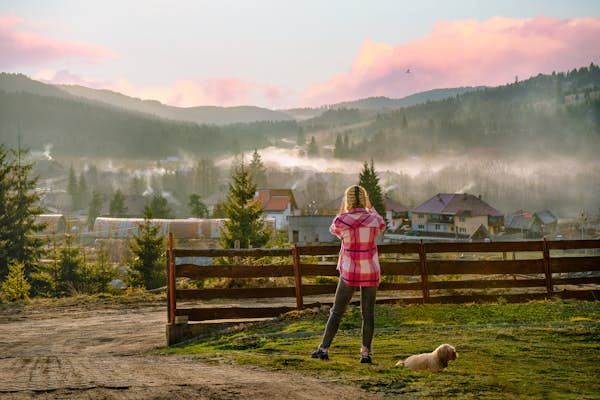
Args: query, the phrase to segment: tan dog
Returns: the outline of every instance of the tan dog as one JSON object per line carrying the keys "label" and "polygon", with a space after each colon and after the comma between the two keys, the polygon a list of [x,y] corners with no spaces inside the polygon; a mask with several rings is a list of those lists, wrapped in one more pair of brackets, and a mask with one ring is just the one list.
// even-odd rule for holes
{"label": "tan dog", "polygon": [[395,366],[403,366],[414,371],[419,371],[428,370],[434,372],[438,372],[447,367],[450,360],[455,360],[458,356],[454,347],[448,344],[442,344],[432,352],[415,355],[409,357],[403,361],[399,361]]}

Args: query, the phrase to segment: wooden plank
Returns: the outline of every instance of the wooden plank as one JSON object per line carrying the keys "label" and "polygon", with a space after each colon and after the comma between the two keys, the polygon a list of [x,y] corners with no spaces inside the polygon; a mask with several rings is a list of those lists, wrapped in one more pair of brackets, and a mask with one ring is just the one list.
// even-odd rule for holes
{"label": "wooden plank", "polygon": [[264,318],[275,317],[295,309],[294,307],[271,307],[267,308],[251,307],[231,307],[227,308],[181,308],[176,310],[176,315],[187,315],[190,321],[201,321],[223,319],[259,318]]}
{"label": "wooden plank", "polygon": [[386,283],[384,282],[378,287],[378,291],[403,291],[418,290],[422,290],[422,282],[396,283]]}
{"label": "wooden plank", "polygon": [[302,275],[307,277],[310,276],[338,276],[339,274],[336,268],[336,264],[308,264],[302,263],[300,264],[302,272]]}
{"label": "wooden plank", "polygon": [[552,275],[550,265],[550,255],[548,243],[544,237],[543,246],[543,258],[544,270],[546,285],[547,293],[550,294],[553,292]]}
{"label": "wooden plank", "polygon": [[292,255],[292,248],[268,248],[245,249],[187,249],[179,248],[174,250],[174,257],[260,257],[273,256],[283,257]]}
{"label": "wooden plank", "polygon": [[200,299],[204,300],[213,299],[230,299],[253,298],[264,298],[295,297],[295,287],[271,287],[269,288],[236,288],[214,289],[181,289],[176,291],[176,295],[177,299],[184,300]]}
{"label": "wooden plank", "polygon": [[303,307],[303,297],[302,290],[303,292],[302,283],[302,272],[300,262],[299,250],[296,244],[294,244],[293,251],[293,269],[295,280],[295,293],[297,309],[302,311]]}
{"label": "wooden plank", "polygon": [[401,243],[390,244],[378,245],[378,254],[388,254],[392,253],[401,254],[415,254],[419,253],[420,244],[417,242],[405,242]]}
{"label": "wooden plank", "polygon": [[497,302],[500,297],[505,301],[510,303],[527,302],[525,301],[547,299],[557,297],[564,299],[573,299],[588,300],[592,301],[596,300],[600,300],[600,290],[575,290],[573,291],[565,291],[555,292],[550,297],[546,292],[540,293],[514,294],[483,295],[463,295],[441,296],[434,296],[430,297],[428,302],[431,303],[443,304],[452,303],[489,302]]}
{"label": "wooden plank", "polygon": [[429,275],[456,274],[480,274],[484,275],[491,274],[523,274],[544,273],[544,265],[542,259],[535,259],[531,260],[508,260],[472,261],[449,260],[445,261],[427,261]]}
{"label": "wooden plank", "polygon": [[600,271],[600,256],[592,256],[590,257],[556,257],[550,259],[550,268],[552,273],[573,272]]}
{"label": "wooden plank", "polygon": [[562,278],[554,279],[553,281],[555,285],[569,285],[592,284],[600,284],[600,276],[595,276],[594,277],[590,277],[568,278]]}
{"label": "wooden plank", "polygon": [[419,252],[420,268],[422,288],[422,295],[425,302],[429,296],[428,281],[428,271],[427,256],[425,248],[423,241],[419,242]]}
{"label": "wooden plank", "polygon": [[430,289],[476,289],[499,288],[535,287],[545,287],[546,283],[546,279],[506,279],[502,280],[472,280],[450,281],[430,281],[429,284]]}
{"label": "wooden plank", "polygon": [[384,275],[396,275],[415,276],[421,274],[421,263],[418,261],[412,261],[410,262],[380,262],[381,272]]}
{"label": "wooden plank", "polygon": [[340,250],[340,245],[325,245],[323,246],[298,246],[300,256],[307,255],[338,255]]}
{"label": "wooden plank", "polygon": [[173,244],[174,238],[172,232],[169,232],[168,241],[168,252],[169,266],[168,283],[167,287],[168,293],[169,323],[172,324],[174,323],[176,307],[176,290],[175,267],[174,253]]}
{"label": "wooden plank", "polygon": [[573,249],[587,249],[600,248],[600,239],[596,239],[594,240],[568,240],[548,241],[548,245],[550,249],[560,249],[564,250]]}
{"label": "wooden plank", "polygon": [[318,284],[314,285],[303,285],[302,288],[303,295],[308,296],[320,295],[329,294],[334,294],[337,288],[337,284]]}
{"label": "wooden plank", "polygon": [[430,242],[424,243],[425,251],[427,253],[462,252],[501,252],[524,251],[543,251],[543,241],[523,241],[521,242]]}
{"label": "wooden plank", "polygon": [[197,280],[201,279],[217,277],[238,278],[273,277],[283,277],[294,276],[293,265],[216,265],[202,266],[191,264],[180,264],[176,266],[176,277],[185,277]]}

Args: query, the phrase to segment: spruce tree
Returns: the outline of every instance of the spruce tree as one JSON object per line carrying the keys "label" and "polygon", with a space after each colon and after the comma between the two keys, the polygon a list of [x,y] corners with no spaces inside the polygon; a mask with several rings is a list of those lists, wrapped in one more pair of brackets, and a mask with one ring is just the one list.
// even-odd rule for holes
{"label": "spruce tree", "polygon": [[265,188],[267,183],[266,174],[266,168],[259,154],[255,148],[253,156],[248,168],[251,179],[255,183],[258,188]]}
{"label": "spruce tree", "polygon": [[155,193],[152,198],[149,204],[149,209],[153,218],[158,218],[167,219],[172,217],[171,213],[171,209],[168,204],[168,200],[159,193]]}
{"label": "spruce tree", "polygon": [[90,196],[87,183],[83,174],[80,174],[77,185],[79,195],[80,199],[79,200],[82,207],[88,204],[90,200]]}
{"label": "spruce tree", "polygon": [[113,197],[110,202],[109,209],[109,215],[112,217],[120,217],[118,218],[126,217],[128,210],[127,206],[125,204],[125,196],[119,188],[115,193]]}
{"label": "spruce tree", "polygon": [[100,193],[94,191],[91,199],[89,203],[88,212],[88,217],[87,221],[89,230],[93,230],[94,225],[96,218],[100,216],[101,211],[102,207],[102,199]]}
{"label": "spruce tree", "polygon": [[79,191],[79,187],[76,175],[74,169],[73,165],[70,166],[67,188],[67,192],[71,198],[71,210],[79,210],[81,207],[81,198]]}
{"label": "spruce tree", "polygon": [[164,239],[160,232],[160,225],[152,223],[152,209],[147,205],[144,210],[144,222],[138,226],[139,232],[133,239],[130,244],[130,248],[134,256],[129,276],[130,284],[136,285],[140,285],[147,289],[159,287],[165,284],[165,274],[163,261],[165,253],[164,244]]}
{"label": "spruce tree", "polygon": [[334,150],[334,157],[337,158],[342,158],[344,155],[344,145],[343,140],[341,134],[338,133],[336,137],[335,145]]}
{"label": "spruce tree", "polygon": [[319,155],[319,150],[317,145],[316,140],[314,136],[311,136],[311,141],[308,146],[307,153],[308,157],[318,157]]}
{"label": "spruce tree", "polygon": [[64,238],[63,244],[59,251],[58,268],[58,278],[54,284],[56,291],[55,296],[67,296],[71,294],[74,289],[78,284],[78,271],[81,267],[83,263],[83,260],[80,247],[76,244],[74,236],[66,234]]}
{"label": "spruce tree", "polygon": [[239,241],[240,248],[259,247],[263,246],[268,242],[270,234],[264,225],[263,211],[260,203],[251,201],[254,197],[256,188],[242,160],[236,169],[235,167],[232,177],[232,181],[229,185],[229,192],[226,201],[223,206],[227,220],[221,233],[221,246],[224,248],[235,248],[235,241]]}
{"label": "spruce tree", "polygon": [[31,287],[25,275],[25,267],[23,263],[16,262],[8,266],[8,274],[5,280],[1,285],[5,300],[11,302],[24,300],[25,301],[29,300],[29,292]]}
{"label": "spruce tree", "polygon": [[14,262],[22,262],[25,267],[26,277],[30,274],[33,268],[38,262],[43,252],[44,241],[35,235],[46,227],[42,224],[36,224],[35,216],[42,213],[42,209],[35,205],[39,200],[39,195],[34,191],[38,177],[30,177],[33,164],[23,163],[23,158],[26,152],[20,149],[9,151],[0,143],[0,279],[6,276],[8,272],[8,265]]}
{"label": "spruce tree", "polygon": [[208,218],[208,214],[209,214],[207,206],[201,201],[201,197],[197,194],[191,194],[189,197],[188,207],[192,216],[198,218]]}
{"label": "spruce tree", "polygon": [[363,165],[363,168],[359,175],[359,185],[363,187],[367,192],[372,205],[381,216],[385,218],[385,209],[383,193],[379,183],[379,178],[375,172],[373,159],[371,159],[370,165],[365,161]]}

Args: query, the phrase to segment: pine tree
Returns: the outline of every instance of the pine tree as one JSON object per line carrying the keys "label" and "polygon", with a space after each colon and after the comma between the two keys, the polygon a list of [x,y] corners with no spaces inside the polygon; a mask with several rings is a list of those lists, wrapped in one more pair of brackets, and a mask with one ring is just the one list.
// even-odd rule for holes
{"label": "pine tree", "polygon": [[67,192],[71,198],[71,210],[79,210],[81,207],[81,197],[79,192],[79,188],[76,175],[74,169],[73,165],[70,166],[67,188]]}
{"label": "pine tree", "polygon": [[197,218],[208,218],[208,214],[209,214],[207,206],[201,201],[201,197],[197,194],[190,194],[188,205],[191,215]]}
{"label": "pine tree", "polygon": [[21,300],[25,301],[29,300],[29,292],[31,287],[25,275],[25,267],[23,263],[15,262],[8,266],[8,274],[1,286],[3,291],[5,300],[12,302]]}
{"label": "pine tree", "polygon": [[102,199],[100,193],[94,191],[91,199],[89,203],[88,212],[88,217],[87,221],[89,230],[93,230],[95,221],[100,215],[102,207]]}
{"label": "pine tree", "polygon": [[90,200],[89,192],[87,183],[83,174],[80,174],[77,185],[78,191],[80,198],[80,203],[82,206],[88,204]]}
{"label": "pine tree", "polygon": [[163,262],[164,258],[164,239],[160,232],[160,226],[152,223],[152,209],[147,205],[144,210],[144,223],[138,225],[139,233],[135,236],[130,244],[130,248],[134,256],[129,277],[130,283],[136,285],[142,285],[145,289],[150,289],[162,286],[165,282],[165,274]]}
{"label": "pine tree", "polygon": [[319,155],[319,150],[317,145],[316,140],[314,136],[311,136],[311,142],[310,142],[308,147],[307,152],[308,157],[318,157]]}
{"label": "pine tree", "polygon": [[26,152],[21,149],[10,151],[6,150],[4,146],[0,143],[0,279],[6,276],[8,272],[8,264],[15,262],[24,263],[26,275],[30,274],[33,268],[38,262],[43,252],[42,247],[45,241],[34,235],[44,229],[44,224],[35,224],[35,217],[43,211],[35,205],[39,201],[39,197],[34,190],[36,186],[37,178],[30,178],[33,165],[21,162]]}
{"label": "pine tree", "polygon": [[337,158],[342,158],[344,155],[344,145],[343,140],[341,134],[338,133],[336,137],[335,145],[334,150],[334,157]]}
{"label": "pine tree", "polygon": [[381,216],[385,218],[385,212],[386,212],[384,203],[383,192],[379,183],[379,178],[375,172],[373,159],[369,165],[365,160],[363,168],[359,175],[359,185],[363,187],[367,192],[372,205]]}
{"label": "pine tree", "polygon": [[115,193],[113,197],[110,202],[109,209],[109,215],[112,217],[119,217],[121,218],[127,216],[128,209],[125,203],[125,196],[119,188]]}
{"label": "pine tree", "polygon": [[249,165],[248,170],[251,180],[256,184],[258,188],[265,188],[267,184],[266,173],[266,168],[259,154],[255,148],[252,159]]}
{"label": "pine tree", "polygon": [[229,184],[229,192],[224,207],[225,214],[228,219],[224,224],[224,228],[221,233],[221,244],[223,248],[235,248],[235,241],[239,241],[240,248],[259,247],[263,246],[268,242],[270,234],[264,225],[263,212],[260,203],[251,201],[255,195],[256,187],[242,161],[237,168],[235,168],[232,177],[232,183]]}
{"label": "pine tree", "polygon": [[150,201],[149,206],[150,211],[153,218],[162,218],[166,219],[171,218],[171,208],[169,207],[167,199],[160,194],[159,193],[155,193]]}

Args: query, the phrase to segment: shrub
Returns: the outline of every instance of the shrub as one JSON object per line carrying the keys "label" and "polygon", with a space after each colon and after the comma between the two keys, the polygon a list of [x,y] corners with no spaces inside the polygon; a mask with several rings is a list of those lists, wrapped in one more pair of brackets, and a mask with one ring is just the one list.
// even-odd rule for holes
{"label": "shrub", "polygon": [[12,302],[21,300],[25,301],[29,300],[29,295],[30,285],[25,276],[25,267],[23,263],[16,262],[8,266],[8,274],[5,280],[2,284],[2,289],[4,293],[4,297],[7,301]]}

